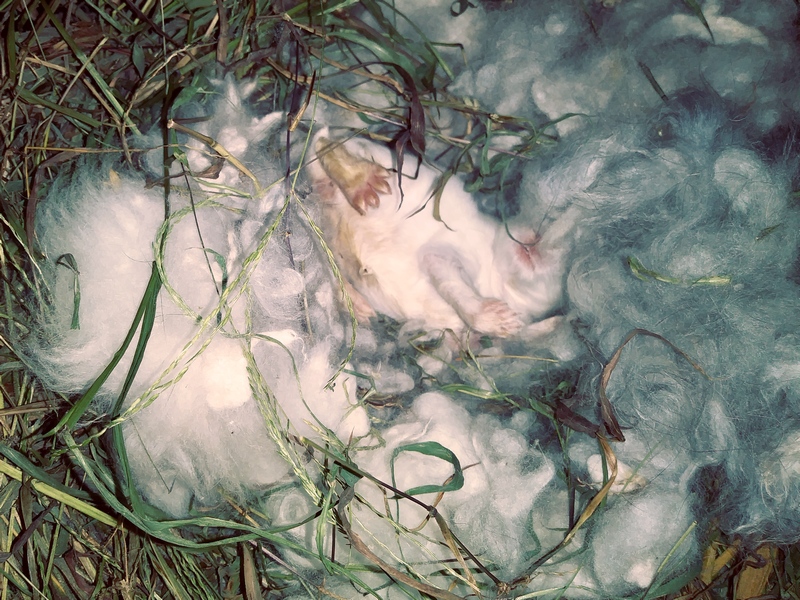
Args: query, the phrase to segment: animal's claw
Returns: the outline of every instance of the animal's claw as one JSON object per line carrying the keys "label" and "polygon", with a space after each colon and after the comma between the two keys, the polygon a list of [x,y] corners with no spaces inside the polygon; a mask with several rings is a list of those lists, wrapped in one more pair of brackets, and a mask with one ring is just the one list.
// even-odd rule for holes
{"label": "animal's claw", "polygon": [[355,155],[348,151],[344,145],[336,145],[326,138],[321,138],[316,145],[320,160],[324,170],[342,192],[352,207],[361,214],[365,214],[368,208],[376,208],[380,206],[380,195],[391,194],[391,187],[388,181],[389,171],[380,165],[370,160]]}

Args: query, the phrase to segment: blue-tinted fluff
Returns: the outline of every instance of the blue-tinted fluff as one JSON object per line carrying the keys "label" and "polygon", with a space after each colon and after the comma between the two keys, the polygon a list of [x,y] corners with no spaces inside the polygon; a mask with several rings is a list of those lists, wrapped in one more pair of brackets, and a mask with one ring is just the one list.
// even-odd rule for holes
{"label": "blue-tinted fluff", "polygon": [[[799,539],[798,507],[790,491],[798,485],[798,361],[797,330],[800,319],[799,288],[794,280],[800,229],[790,187],[796,163],[791,160],[766,161],[737,129],[726,106],[710,91],[680,93],[655,119],[626,137],[641,142],[605,159],[594,180],[574,198],[584,209],[575,226],[575,243],[566,286],[571,313],[606,360],[630,331],[639,327],[663,336],[694,360],[705,375],[660,340],[636,337],[625,349],[607,390],[628,435],[650,441],[634,456],[627,456],[625,443],[618,447],[623,460],[640,462],[656,443],[658,454],[668,462],[660,476],[677,476],[687,494],[693,478],[711,464],[723,466],[724,487],[738,490],[726,503],[701,508],[699,516],[718,511],[727,529],[785,542]],[[582,378],[585,393],[596,397],[598,369],[587,363]]]}

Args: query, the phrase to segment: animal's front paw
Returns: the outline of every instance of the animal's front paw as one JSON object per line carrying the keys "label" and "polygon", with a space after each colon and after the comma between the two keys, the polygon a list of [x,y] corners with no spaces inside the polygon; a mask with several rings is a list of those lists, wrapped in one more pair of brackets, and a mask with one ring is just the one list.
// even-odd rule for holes
{"label": "animal's front paw", "polygon": [[374,163],[363,166],[363,180],[349,188],[342,188],[350,204],[361,214],[365,214],[368,208],[377,208],[380,204],[380,200],[379,195],[391,193],[391,188],[388,180],[389,172],[381,166]]}
{"label": "animal's front paw", "polygon": [[324,171],[341,191],[352,207],[362,215],[370,208],[377,208],[380,204],[379,195],[390,194],[389,171],[375,162],[351,153],[341,142],[332,141],[324,137],[320,137],[316,143],[316,151],[321,165]]}
{"label": "animal's front paw", "polygon": [[471,327],[479,332],[498,337],[507,337],[515,334],[522,328],[524,324],[521,316],[510,308],[505,302],[495,299],[482,300],[478,313],[474,315],[469,324]]}

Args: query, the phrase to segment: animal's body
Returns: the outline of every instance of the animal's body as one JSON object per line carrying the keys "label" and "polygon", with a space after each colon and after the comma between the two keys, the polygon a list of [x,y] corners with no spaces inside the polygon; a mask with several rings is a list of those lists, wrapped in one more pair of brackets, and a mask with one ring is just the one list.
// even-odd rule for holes
{"label": "animal's body", "polygon": [[438,220],[434,215],[433,191],[439,173],[427,165],[405,167],[402,178],[402,200],[392,153],[383,146],[358,139],[341,144],[320,136],[314,144],[317,158],[312,167],[312,181],[321,206],[323,232],[339,264],[359,318],[367,318],[378,312],[402,321],[418,321],[428,330],[451,329],[460,333],[467,329],[498,337],[549,332],[556,323],[553,318],[536,324],[560,305],[562,289],[562,249],[548,247],[532,227],[512,225],[509,233],[503,224],[481,213],[457,176],[450,179],[441,194]]}

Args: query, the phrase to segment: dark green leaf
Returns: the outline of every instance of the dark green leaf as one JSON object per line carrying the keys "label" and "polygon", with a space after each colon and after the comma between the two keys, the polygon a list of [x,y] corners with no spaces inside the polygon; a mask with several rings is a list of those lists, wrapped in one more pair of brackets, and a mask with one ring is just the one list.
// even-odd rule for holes
{"label": "dark green leaf", "polygon": [[146,71],[145,60],[143,48],[140,44],[134,44],[132,48],[132,61],[136,70],[140,77],[143,77]]}
{"label": "dark green leaf", "polygon": [[56,261],[56,265],[64,266],[73,271],[73,313],[70,327],[73,331],[80,329],[80,322],[79,318],[81,297],[80,288],[80,281],[79,277],[80,273],[78,269],[76,260],[72,254],[68,253],[59,257]]}

